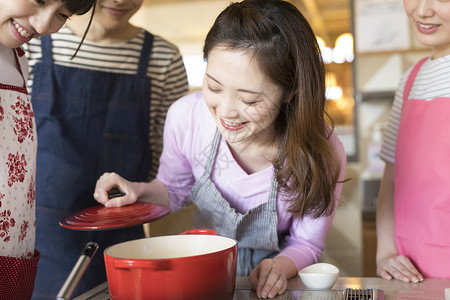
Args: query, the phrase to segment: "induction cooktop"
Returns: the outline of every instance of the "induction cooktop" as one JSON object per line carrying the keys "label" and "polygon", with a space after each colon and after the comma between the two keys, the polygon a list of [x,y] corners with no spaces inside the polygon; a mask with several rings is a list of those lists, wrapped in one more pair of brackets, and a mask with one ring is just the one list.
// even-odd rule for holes
{"label": "induction cooktop", "polygon": [[[348,288],[344,290],[288,290],[283,294],[273,299],[292,300],[384,300],[384,295],[383,290],[377,289],[352,289]],[[74,299],[75,300],[110,300],[110,297],[108,287],[106,283],[105,283]],[[236,289],[235,291],[234,300],[248,300],[259,299],[254,291],[249,289]]]}

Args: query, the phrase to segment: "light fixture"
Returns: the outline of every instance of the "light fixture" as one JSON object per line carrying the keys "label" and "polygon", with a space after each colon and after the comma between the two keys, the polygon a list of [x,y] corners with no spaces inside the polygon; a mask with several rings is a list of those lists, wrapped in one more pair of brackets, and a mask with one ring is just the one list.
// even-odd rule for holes
{"label": "light fixture", "polygon": [[318,42],[319,47],[321,50],[326,47],[326,44],[323,38],[319,36],[316,36],[317,44]]}
{"label": "light fixture", "polygon": [[327,72],[325,77],[326,87],[326,91],[325,93],[326,99],[330,100],[335,99],[339,99],[343,96],[343,92],[341,87],[337,85],[336,75],[332,72]]}
{"label": "light fixture", "polygon": [[351,33],[344,33],[339,36],[336,40],[334,48],[327,47],[324,39],[319,36],[316,36],[317,41],[322,54],[322,58],[325,64],[333,63],[337,63],[352,62],[354,58],[353,49],[353,37]]}
{"label": "light fixture", "polygon": [[351,33],[346,33],[339,35],[335,43],[335,48],[343,48],[347,50],[348,51],[353,51],[353,37]]}
{"label": "light fixture", "polygon": [[354,58],[353,49],[353,37],[351,33],[344,33],[339,36],[336,40],[335,44],[335,48],[333,50],[334,61],[337,63],[350,62],[352,62]]}

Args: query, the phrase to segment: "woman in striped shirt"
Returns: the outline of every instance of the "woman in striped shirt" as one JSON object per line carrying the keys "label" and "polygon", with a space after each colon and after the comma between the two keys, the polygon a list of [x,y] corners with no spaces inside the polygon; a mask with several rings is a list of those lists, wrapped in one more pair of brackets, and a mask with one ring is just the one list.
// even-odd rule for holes
{"label": "woman in striped shirt", "polygon": [[404,0],[403,3],[414,33],[418,41],[432,50],[432,56],[421,61],[405,73],[398,88],[380,156],[386,163],[380,190],[377,214],[377,236],[378,240],[377,259],[377,274],[386,279],[396,278],[405,282],[417,282],[427,277],[450,278],[450,236],[447,231],[450,226],[450,154],[450,83],[449,79],[450,59],[450,2],[437,0]]}
{"label": "woman in striped shirt", "polygon": [[[97,178],[105,171],[118,172],[133,180],[149,180],[155,176],[162,147],[162,133],[166,112],[171,103],[185,94],[188,90],[186,71],[180,53],[176,47],[162,38],[130,24],[129,20],[142,5],[143,0],[99,0],[91,28],[75,58],[71,59],[78,45],[87,22],[85,18],[73,18],[58,32],[49,37],[31,42],[27,46],[30,69],[30,83],[33,104],[35,108],[38,138],[37,191],[37,245],[41,252],[34,295],[34,299],[54,299],[84,246],[88,241],[96,241],[101,247],[99,254],[108,246],[127,240],[145,236],[141,227],[110,231],[94,232],[73,231],[61,228],[57,222],[63,217],[96,204],[92,196]],[[102,255],[97,255],[92,261],[73,295],[81,293],[105,281],[106,277]]]}

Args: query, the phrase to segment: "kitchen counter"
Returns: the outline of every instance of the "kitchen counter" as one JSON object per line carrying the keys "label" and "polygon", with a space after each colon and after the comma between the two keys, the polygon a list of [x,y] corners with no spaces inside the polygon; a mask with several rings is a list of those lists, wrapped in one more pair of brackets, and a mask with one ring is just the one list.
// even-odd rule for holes
{"label": "kitchen counter", "polygon": [[[385,295],[385,300],[441,300],[445,299],[444,292],[444,288],[450,288],[450,279],[426,279],[422,282],[418,283],[406,283],[396,280],[392,280],[388,281],[380,278],[370,277],[340,277],[337,281],[332,290],[322,290],[320,295],[316,295],[305,290],[305,288],[298,276],[288,281],[288,291],[274,299],[293,300],[310,300],[320,299],[327,300],[331,300],[340,299],[333,296],[346,288],[360,289],[364,288],[379,289],[383,290]],[[236,283],[236,288],[234,300],[258,299],[255,292],[251,290],[246,277],[238,277]],[[106,282],[105,283],[81,295],[73,300],[110,300]]]}

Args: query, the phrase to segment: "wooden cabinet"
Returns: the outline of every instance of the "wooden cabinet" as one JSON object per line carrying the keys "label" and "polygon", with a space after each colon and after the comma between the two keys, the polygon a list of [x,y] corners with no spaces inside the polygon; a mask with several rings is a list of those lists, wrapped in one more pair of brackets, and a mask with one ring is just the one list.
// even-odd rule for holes
{"label": "wooden cabinet", "polygon": [[376,234],[376,230],[375,213],[372,211],[373,217],[366,216],[366,219],[362,221],[363,227],[363,277],[376,277],[376,251],[377,243]]}
{"label": "wooden cabinet", "polygon": [[376,250],[377,246],[376,231],[376,207],[378,198],[378,194],[381,181],[381,177],[366,176],[362,176],[361,180],[362,200],[363,201],[362,206],[363,246],[363,276],[368,277],[376,277]]}

